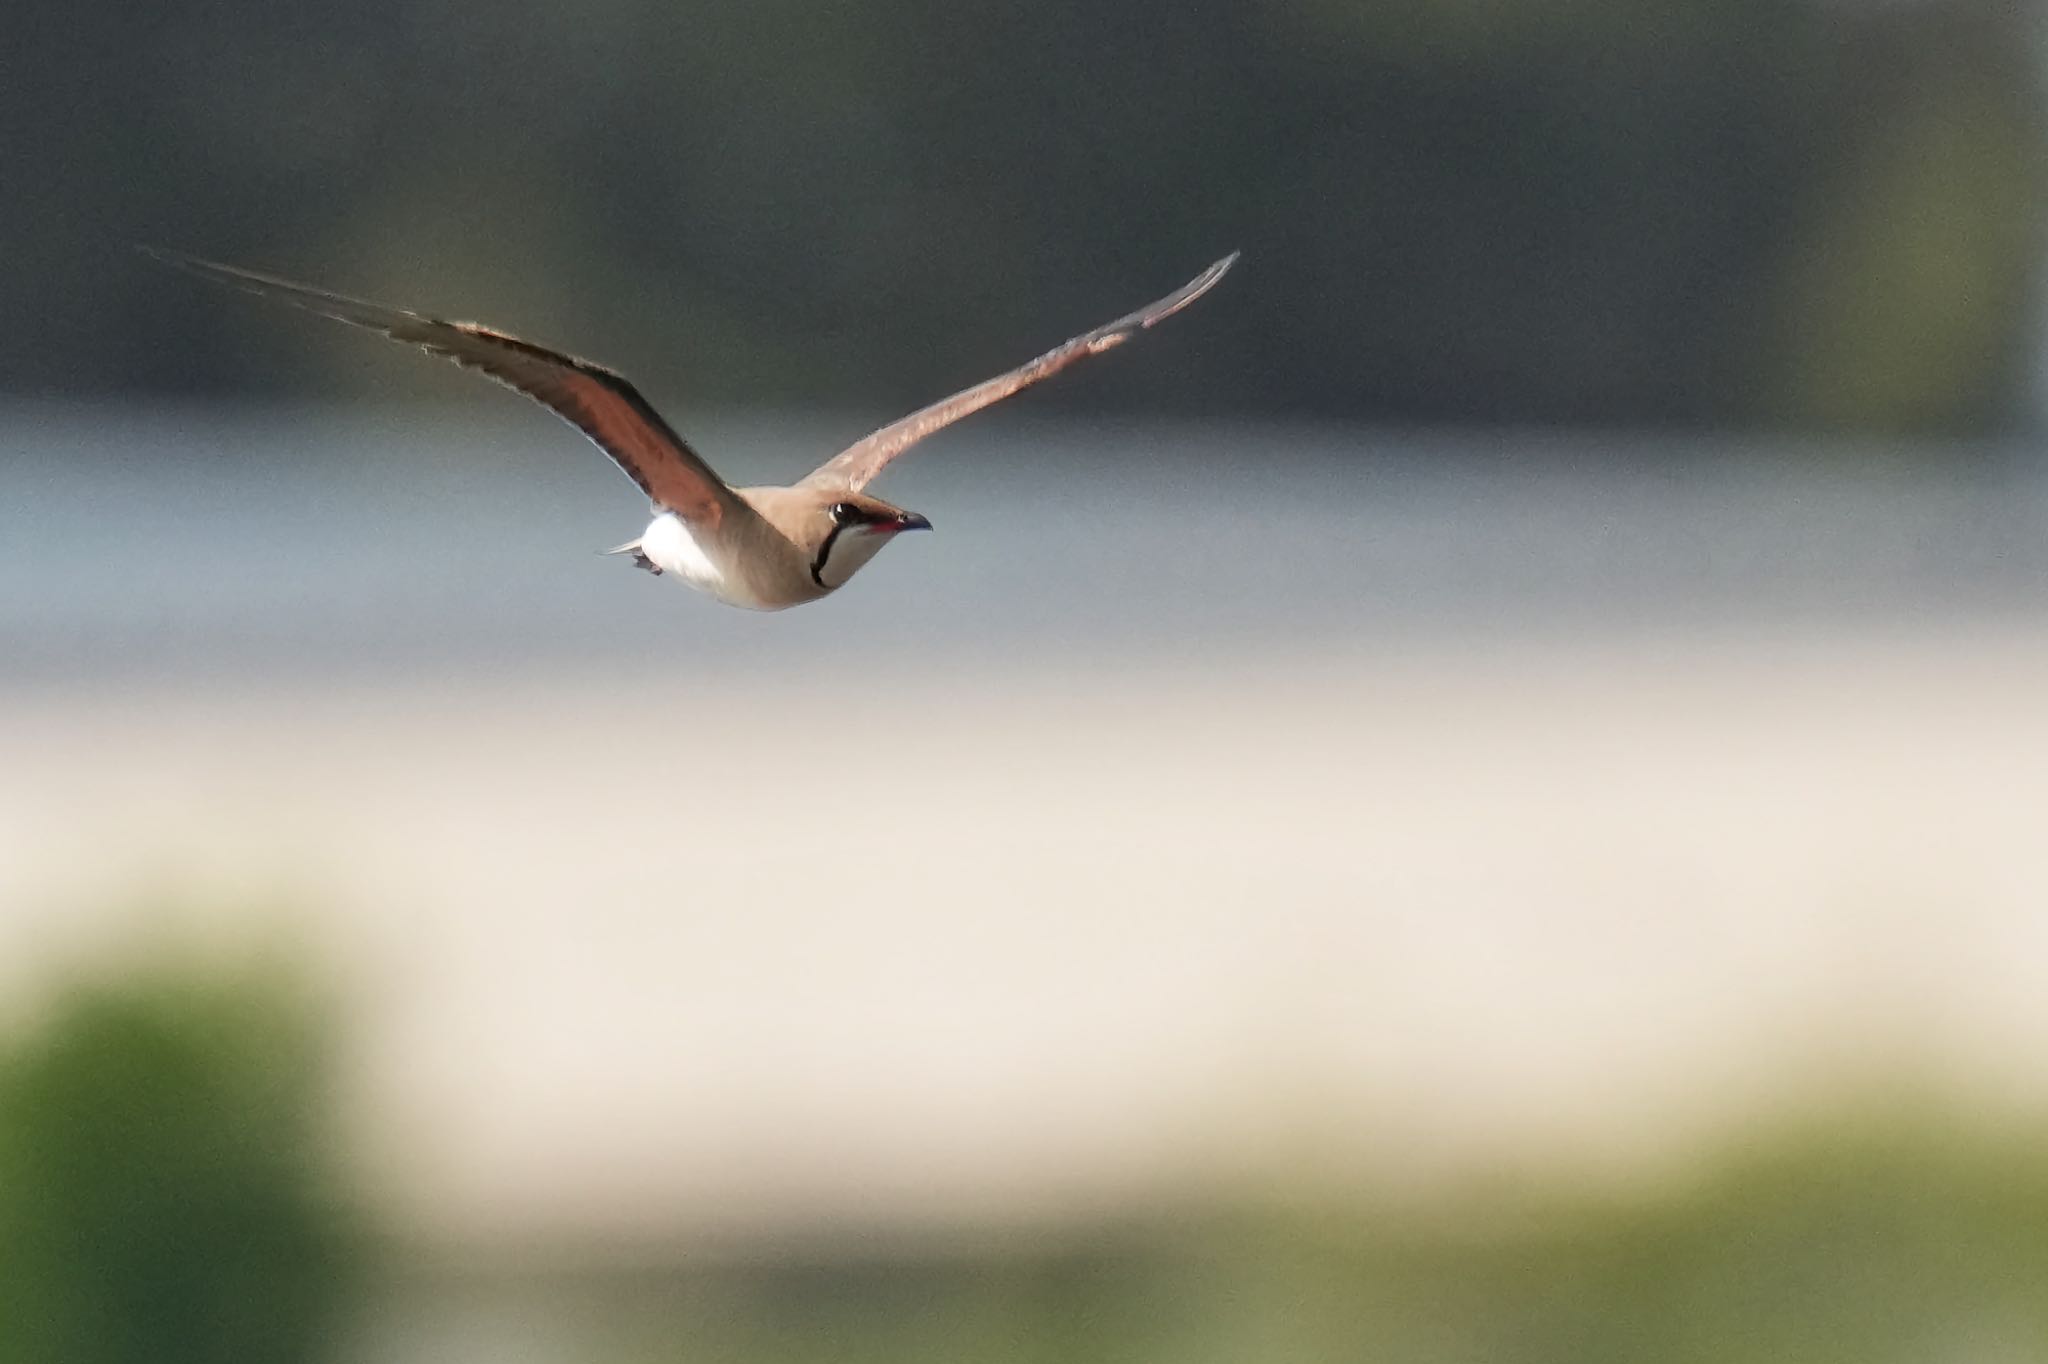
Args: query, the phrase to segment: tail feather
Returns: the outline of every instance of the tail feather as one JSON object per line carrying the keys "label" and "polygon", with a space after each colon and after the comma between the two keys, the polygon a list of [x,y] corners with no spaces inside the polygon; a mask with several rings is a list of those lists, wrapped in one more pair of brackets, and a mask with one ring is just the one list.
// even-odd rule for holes
{"label": "tail feather", "polygon": [[643,552],[641,539],[636,538],[603,551],[607,555],[630,554],[635,566],[657,576],[661,575],[663,571]]}

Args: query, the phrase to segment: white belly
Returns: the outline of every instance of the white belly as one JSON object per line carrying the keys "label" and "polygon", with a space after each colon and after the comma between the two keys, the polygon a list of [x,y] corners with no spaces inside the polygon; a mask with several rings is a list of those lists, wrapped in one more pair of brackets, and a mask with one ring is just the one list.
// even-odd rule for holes
{"label": "white belly", "polygon": [[688,527],[674,513],[663,513],[650,524],[640,540],[640,551],[656,566],[691,586],[708,593],[729,604],[756,609],[771,609],[788,603],[770,603],[760,598],[739,575],[727,573],[693,537]]}

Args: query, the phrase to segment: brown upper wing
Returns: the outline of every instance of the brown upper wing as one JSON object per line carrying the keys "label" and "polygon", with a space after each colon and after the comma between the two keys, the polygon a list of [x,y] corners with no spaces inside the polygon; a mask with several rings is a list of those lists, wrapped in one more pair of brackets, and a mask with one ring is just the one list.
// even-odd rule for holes
{"label": "brown upper wing", "polygon": [[624,378],[608,369],[474,323],[445,321],[330,292],[277,277],[145,246],[144,253],[201,276],[376,331],[475,370],[544,404],[591,439],[656,503],[695,525],[715,527],[729,515],[744,512],[744,504]]}
{"label": "brown upper wing", "polygon": [[1019,367],[932,404],[877,430],[818,468],[803,481],[808,485],[861,489],[893,459],[923,439],[958,420],[1054,374],[1083,357],[1108,350],[1186,307],[1211,289],[1237,261],[1237,252],[1217,261],[1179,289],[1116,320],[1070,340]]}

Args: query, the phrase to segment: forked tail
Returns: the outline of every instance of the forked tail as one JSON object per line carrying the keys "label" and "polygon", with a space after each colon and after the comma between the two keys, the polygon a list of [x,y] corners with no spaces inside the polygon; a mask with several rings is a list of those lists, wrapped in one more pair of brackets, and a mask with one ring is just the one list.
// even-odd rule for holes
{"label": "forked tail", "polygon": [[664,571],[643,552],[641,538],[637,538],[603,551],[607,555],[631,554],[633,565],[659,577]]}

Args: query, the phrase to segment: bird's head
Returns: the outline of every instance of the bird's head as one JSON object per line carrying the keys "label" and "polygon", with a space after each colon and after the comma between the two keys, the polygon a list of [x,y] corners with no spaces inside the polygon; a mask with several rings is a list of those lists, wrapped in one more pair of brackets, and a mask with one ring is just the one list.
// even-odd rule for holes
{"label": "bird's head", "polygon": [[838,491],[819,494],[803,521],[797,543],[810,553],[810,573],[815,583],[828,590],[839,588],[900,532],[931,529],[926,517],[861,493]]}

